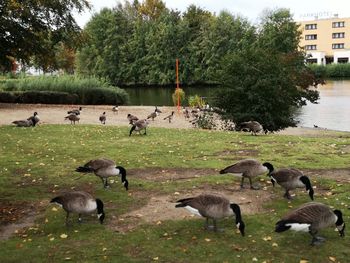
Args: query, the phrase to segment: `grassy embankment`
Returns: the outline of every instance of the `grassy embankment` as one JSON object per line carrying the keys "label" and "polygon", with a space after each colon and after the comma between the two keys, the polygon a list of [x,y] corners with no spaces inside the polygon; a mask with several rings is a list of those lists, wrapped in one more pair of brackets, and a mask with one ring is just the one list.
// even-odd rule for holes
{"label": "grassy embankment", "polygon": [[[118,221],[119,216],[145,205],[154,195],[171,195],[176,191],[180,193],[179,199],[186,190],[213,185],[217,189],[236,185],[241,179],[227,175],[220,175],[216,172],[202,177],[185,180],[173,180],[158,182],[143,179],[137,175],[129,176],[130,188],[128,193],[119,184],[113,184],[111,189],[104,190],[99,179],[92,175],[87,175],[77,180],[81,175],[74,172],[76,167],[95,157],[109,157],[128,169],[137,168],[221,168],[243,158],[255,158],[273,163],[277,167],[292,167],[304,169],[335,169],[348,167],[350,154],[350,134],[334,133],[321,137],[303,137],[274,135],[252,136],[240,133],[150,128],[147,136],[128,136],[128,127],[115,127],[55,125],[47,125],[26,129],[4,126],[0,127],[0,184],[1,202],[20,206],[33,204],[40,213],[33,226],[20,231],[8,240],[0,241],[0,262],[61,262],[69,260],[73,262],[233,262],[286,262],[298,262],[303,259],[313,262],[329,262],[335,258],[336,262],[348,262],[350,254],[348,234],[342,239],[330,228],[320,233],[328,239],[323,245],[314,248],[309,245],[311,239],[308,234],[289,232],[277,234],[273,232],[275,223],[287,210],[309,201],[305,192],[297,191],[297,197],[290,204],[282,198],[283,191],[279,186],[273,189],[264,175],[261,183],[270,191],[275,192],[277,197],[263,204],[264,212],[253,215],[243,215],[246,225],[246,236],[242,237],[235,232],[232,218],[222,220],[218,224],[226,229],[222,234],[203,231],[203,220],[171,220],[146,224],[140,216],[141,225],[131,231],[123,232],[111,231],[121,225],[127,225],[129,221]],[[57,193],[73,187],[77,189],[88,189],[105,202],[106,219],[104,225],[100,225],[95,217],[88,219],[86,223],[79,225],[75,222],[69,229],[64,226],[65,213],[59,208],[53,212],[53,205],[46,205]],[[348,208],[350,185],[333,180],[311,177],[316,188],[315,200],[331,205],[343,211],[345,220],[349,222],[350,213]],[[66,234],[67,238],[61,238],[61,234]]]}

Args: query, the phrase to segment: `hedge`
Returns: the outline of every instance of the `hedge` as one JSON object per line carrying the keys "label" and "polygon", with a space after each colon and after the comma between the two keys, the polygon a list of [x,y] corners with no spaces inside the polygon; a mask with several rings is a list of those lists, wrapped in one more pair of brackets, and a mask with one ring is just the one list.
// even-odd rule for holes
{"label": "hedge", "polygon": [[64,92],[40,91],[28,91],[20,92],[0,91],[0,102],[5,103],[24,103],[33,104],[37,103],[48,104],[79,104],[79,98],[77,94],[71,94]]}

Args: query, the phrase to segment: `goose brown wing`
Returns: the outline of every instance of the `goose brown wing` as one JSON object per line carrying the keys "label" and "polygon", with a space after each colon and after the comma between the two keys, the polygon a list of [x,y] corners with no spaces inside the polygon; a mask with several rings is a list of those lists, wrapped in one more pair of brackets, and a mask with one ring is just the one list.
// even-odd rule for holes
{"label": "goose brown wing", "polygon": [[279,169],[279,170],[272,173],[271,176],[277,180],[277,182],[281,183],[288,182],[292,181],[293,179],[297,179],[298,177],[303,176],[303,173],[300,171],[296,169],[292,169],[282,168],[284,169]]}
{"label": "goose brown wing", "polygon": [[251,159],[247,159],[238,162],[232,165],[227,167],[224,169],[226,172],[235,173],[242,173],[253,168],[254,167],[260,167],[261,165],[257,160]]}
{"label": "goose brown wing", "polygon": [[102,168],[106,168],[112,166],[116,166],[115,162],[111,160],[103,158],[99,159],[92,160],[85,164],[84,167],[92,168],[93,170],[97,170]]}
{"label": "goose brown wing", "polygon": [[332,213],[331,209],[327,206],[323,204],[314,202],[310,202],[310,203],[305,204],[298,208],[290,212],[283,217],[282,220],[291,221],[301,223],[306,223],[310,224],[317,221],[321,218],[325,218],[326,217]]}

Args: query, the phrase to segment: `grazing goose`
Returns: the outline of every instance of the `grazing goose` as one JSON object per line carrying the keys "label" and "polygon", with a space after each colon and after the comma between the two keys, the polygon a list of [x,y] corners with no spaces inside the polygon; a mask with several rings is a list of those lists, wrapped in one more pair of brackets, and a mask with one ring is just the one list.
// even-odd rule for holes
{"label": "grazing goose", "polygon": [[220,195],[210,194],[202,194],[195,197],[182,199],[177,201],[177,203],[181,203],[174,206],[177,208],[182,207],[187,209],[192,213],[206,218],[205,228],[209,230],[209,224],[208,226],[209,218],[213,220],[214,227],[214,231],[218,231],[217,230],[216,220],[235,214],[236,220],[236,225],[240,232],[243,237],[244,235],[245,224],[242,220],[240,208],[237,204],[231,203],[227,198]]}
{"label": "grazing goose", "polygon": [[18,127],[28,127],[32,126],[34,127],[39,122],[39,118],[37,116],[37,112],[34,112],[33,116],[29,117],[27,120],[23,120],[13,121],[12,123],[16,125]]}
{"label": "grazing goose", "polygon": [[276,182],[283,187],[286,191],[284,195],[284,197],[288,199],[292,199],[290,194],[289,191],[298,188],[302,188],[306,187],[306,191],[307,191],[312,201],[313,199],[314,191],[311,185],[311,183],[308,177],[306,176],[300,171],[296,169],[287,168],[276,170],[275,171],[273,165],[269,163],[264,163],[263,165],[267,167],[269,171],[268,175],[271,179],[271,181],[274,187]]}
{"label": "grazing goose", "polygon": [[90,213],[97,210],[97,215],[100,222],[102,224],[105,218],[105,214],[103,208],[103,202],[99,199],[94,199],[93,196],[86,192],[82,191],[70,191],[72,192],[67,192],[63,194],[52,199],[49,203],[55,203],[62,207],[67,213],[66,218],[66,225],[68,226],[69,213],[78,213],[79,217],[77,222],[81,222],[81,215]]}
{"label": "grazing goose", "polygon": [[101,115],[100,114],[99,121],[102,123],[100,124],[105,124],[106,122],[106,112],[102,112],[104,113]]}
{"label": "grazing goose", "polygon": [[253,159],[245,159],[225,168],[219,172],[221,173],[219,174],[234,173],[241,173],[242,175],[241,184],[241,188],[244,188],[243,183],[245,178],[248,178],[250,183],[250,188],[256,190],[260,188],[258,187],[254,187],[252,184],[252,178],[260,175],[263,174],[268,171],[267,166],[266,168],[266,163],[262,164],[258,161]]}
{"label": "grazing goose", "polygon": [[113,106],[112,111],[114,112],[112,113],[117,113],[117,115],[119,111],[119,107],[117,106]]}
{"label": "grazing goose", "polygon": [[123,167],[119,166],[116,166],[115,162],[111,160],[103,158],[99,159],[91,160],[88,162],[83,166],[78,167],[76,170],[77,172],[86,173],[93,173],[97,176],[101,178],[104,187],[105,189],[108,185],[108,177],[116,176],[121,175],[121,181],[127,191],[128,189],[128,182],[126,178],[126,171]]}
{"label": "grazing goose", "polygon": [[254,135],[258,135],[256,134],[263,130],[263,127],[259,122],[255,121],[247,121],[249,122],[244,122],[239,125],[240,129],[243,130],[247,130],[251,132],[253,136]]}
{"label": "grazing goose", "polygon": [[80,115],[80,111],[82,110],[82,107],[79,107],[79,109],[76,109],[68,111],[67,114],[71,114]]}
{"label": "grazing goose", "polygon": [[71,122],[71,124],[75,124],[75,122],[79,122],[80,118],[75,114],[73,113],[65,117],[65,120],[69,119]]}
{"label": "grazing goose", "polygon": [[298,208],[287,213],[281,220],[276,223],[275,232],[283,232],[289,229],[297,231],[309,232],[312,236],[312,240],[311,245],[315,245],[321,243],[326,239],[316,236],[317,232],[322,229],[334,225],[334,223],[338,230],[341,237],[344,237],[345,224],[343,220],[342,213],[340,210],[333,210],[329,207],[321,203],[313,202],[308,203],[304,204]]}
{"label": "grazing goose", "polygon": [[183,115],[184,113],[185,120],[189,120],[190,118],[190,113],[188,109],[186,108],[183,109]]}
{"label": "grazing goose", "polygon": [[147,119],[142,119],[144,120],[139,120],[135,122],[134,123],[130,131],[129,136],[131,136],[131,135],[134,130],[139,132],[139,134],[141,130],[145,130],[144,135],[146,135],[146,129],[148,125],[149,124]]}
{"label": "grazing goose", "polygon": [[164,120],[168,119],[170,124],[171,122],[171,121],[173,118],[175,112],[173,110],[172,113],[166,117],[165,116]]}
{"label": "grazing goose", "polygon": [[152,119],[153,122],[155,117],[156,118],[159,114],[157,111],[157,109],[149,115],[148,114],[147,119]]}
{"label": "grazing goose", "polygon": [[127,116],[128,121],[129,119],[129,124],[133,124],[132,125],[137,121],[140,119],[136,116],[129,113]]}

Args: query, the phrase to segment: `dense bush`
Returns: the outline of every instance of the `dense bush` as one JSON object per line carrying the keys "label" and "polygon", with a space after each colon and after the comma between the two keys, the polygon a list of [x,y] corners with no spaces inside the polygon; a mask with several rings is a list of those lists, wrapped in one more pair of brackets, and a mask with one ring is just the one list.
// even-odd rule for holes
{"label": "dense bush", "polygon": [[350,63],[345,63],[347,64],[335,64],[323,65],[319,65],[313,64],[309,65],[309,68],[314,72],[316,76],[324,78],[350,78]]}
{"label": "dense bush", "polygon": [[79,97],[75,94],[71,94],[64,92],[42,91],[30,91],[18,92],[2,91],[0,94],[0,102],[7,103],[34,103],[57,104],[75,104],[79,103]]}
{"label": "dense bush", "polygon": [[[58,77],[54,76],[42,76],[40,77],[31,77],[15,79],[10,79],[0,82],[0,88],[4,91],[21,92],[21,99],[16,98],[16,102],[26,103],[57,103],[62,104],[74,102],[80,104],[109,104],[118,105],[127,104],[128,100],[128,95],[125,90],[108,85],[108,83],[101,81],[95,78],[81,78],[70,76],[62,76]],[[12,100],[9,96],[4,94],[4,99],[0,99],[1,100]],[[40,98],[36,98],[37,95]],[[40,102],[35,101],[40,100]]]}

